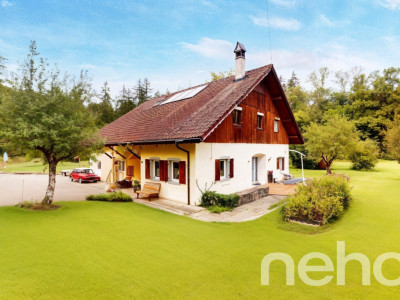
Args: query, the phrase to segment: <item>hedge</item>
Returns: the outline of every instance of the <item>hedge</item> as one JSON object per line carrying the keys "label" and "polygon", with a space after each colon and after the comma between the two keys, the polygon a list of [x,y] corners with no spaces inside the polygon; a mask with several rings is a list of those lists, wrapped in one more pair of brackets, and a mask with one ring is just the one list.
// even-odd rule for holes
{"label": "hedge", "polygon": [[200,206],[206,207],[215,206],[234,208],[234,207],[238,206],[239,199],[239,195],[235,194],[227,194],[229,195],[220,194],[214,191],[207,191],[202,194]]}
{"label": "hedge", "polygon": [[295,220],[320,224],[325,224],[331,219],[336,217],[348,206],[351,199],[350,193],[351,189],[348,181],[348,177],[343,175],[336,174],[334,175],[329,175],[316,179],[307,181],[307,185],[299,185],[296,190],[295,194],[289,197],[287,204],[283,206],[282,210],[285,220]]}
{"label": "hedge", "polygon": [[115,192],[111,193],[105,193],[101,194],[91,195],[86,196],[86,200],[91,201],[99,201],[118,202],[131,202],[133,201],[131,197],[131,196],[121,192]]}

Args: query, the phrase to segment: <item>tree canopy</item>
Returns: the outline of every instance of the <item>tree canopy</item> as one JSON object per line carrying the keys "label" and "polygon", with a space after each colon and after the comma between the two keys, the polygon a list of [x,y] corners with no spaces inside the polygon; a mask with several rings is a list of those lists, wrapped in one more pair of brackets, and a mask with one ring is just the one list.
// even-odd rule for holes
{"label": "tree canopy", "polygon": [[310,156],[316,159],[322,159],[326,166],[327,173],[331,174],[330,166],[335,159],[347,158],[351,154],[359,140],[359,139],[354,122],[351,122],[344,118],[337,116],[333,116],[321,124],[313,123],[307,127],[304,136],[306,142],[305,146]]}
{"label": "tree canopy", "polygon": [[[309,124],[324,124],[327,119],[336,116],[343,117],[353,122],[362,140],[370,139],[378,145],[380,157],[395,157],[395,153],[386,148],[390,144],[385,142],[389,133],[396,129],[388,130],[388,128],[393,128],[393,124],[396,114],[400,114],[400,68],[391,67],[380,71],[375,71],[368,74],[364,73],[361,67],[355,67],[346,71],[331,72],[328,68],[323,68],[310,74],[308,80],[309,88],[305,88],[293,72],[291,78],[282,81],[286,94],[302,133],[306,132]],[[300,151],[306,151],[304,147],[295,147]],[[361,145],[359,149],[367,149]]]}
{"label": "tree canopy", "polygon": [[6,141],[6,148],[17,149],[19,153],[40,152],[49,165],[49,184],[42,203],[48,205],[52,203],[54,194],[56,167],[58,162],[79,155],[83,155],[95,152],[101,148],[101,141],[98,135],[98,131],[94,120],[88,112],[85,106],[86,95],[89,91],[86,79],[83,75],[77,80],[71,78],[67,75],[61,77],[60,72],[57,68],[50,71],[46,60],[40,57],[36,47],[36,42],[31,42],[29,53],[19,72],[13,75],[9,83],[12,87],[12,92],[4,96],[0,110],[0,137]]}

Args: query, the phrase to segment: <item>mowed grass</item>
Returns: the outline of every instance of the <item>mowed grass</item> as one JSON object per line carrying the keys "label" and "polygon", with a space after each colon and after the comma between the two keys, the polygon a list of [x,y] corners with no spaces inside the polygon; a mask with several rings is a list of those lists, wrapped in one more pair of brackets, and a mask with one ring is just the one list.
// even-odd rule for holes
{"label": "mowed grass", "polygon": [[[356,262],[347,263],[346,286],[336,286],[336,276],[328,285],[321,287],[306,286],[296,274],[294,286],[285,286],[285,269],[283,263],[275,262],[271,265],[271,282],[269,286],[260,286],[260,265],[263,257],[270,252],[284,252],[293,256],[296,266],[302,256],[310,252],[324,252],[336,263],[336,241],[346,241],[346,253],[360,252],[368,256],[372,264],[376,257],[385,252],[400,252],[400,166],[393,162],[381,161],[377,169],[371,172],[350,171],[348,162],[335,164],[335,171],[345,172],[352,177],[354,200],[346,214],[335,223],[323,228],[311,228],[300,225],[283,223],[279,209],[255,221],[231,224],[223,223],[207,223],[172,214],[134,203],[72,202],[62,203],[62,208],[55,211],[32,211],[9,207],[0,207],[0,299],[32,298],[37,299],[122,299],[126,298],[213,299],[291,299],[398,299],[400,288],[383,286],[371,276],[371,286],[361,286],[361,266]],[[400,261],[390,260],[384,264],[383,274],[389,279],[400,277]],[[306,176],[321,176],[325,171],[306,171]],[[317,279],[330,274],[324,273],[309,274],[311,278]]]}
{"label": "mowed grass", "polygon": [[[34,159],[29,161],[25,161],[25,159],[16,159],[10,161],[6,163],[6,168],[4,168],[5,164],[3,161],[0,161],[0,172],[8,172],[10,173],[23,172],[42,173],[44,168],[46,173],[48,173],[48,165],[43,163],[42,159]],[[57,167],[57,173],[60,173],[63,169],[70,170],[80,167],[78,162],[60,162]],[[80,165],[82,167],[89,167],[89,161],[82,161]]]}

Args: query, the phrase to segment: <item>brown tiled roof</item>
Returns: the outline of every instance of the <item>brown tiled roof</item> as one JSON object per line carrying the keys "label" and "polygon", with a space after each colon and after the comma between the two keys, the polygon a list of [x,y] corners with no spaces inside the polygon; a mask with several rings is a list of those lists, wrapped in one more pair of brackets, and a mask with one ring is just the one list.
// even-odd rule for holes
{"label": "brown tiled roof", "polygon": [[171,141],[181,139],[187,139],[204,138],[226,115],[233,108],[252,91],[255,86],[273,69],[272,65],[269,65],[246,72],[246,79],[234,82],[234,76],[208,83],[207,87],[190,99],[182,100],[162,105],[157,104],[168,99],[176,93],[161,97],[152,99],[148,101],[101,129],[101,136],[106,139],[106,145],[111,145],[129,143],[142,143],[158,141]]}

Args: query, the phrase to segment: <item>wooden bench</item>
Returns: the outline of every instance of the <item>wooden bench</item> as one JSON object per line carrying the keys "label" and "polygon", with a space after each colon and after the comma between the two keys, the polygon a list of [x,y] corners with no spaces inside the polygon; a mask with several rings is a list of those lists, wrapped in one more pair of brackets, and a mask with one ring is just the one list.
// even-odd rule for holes
{"label": "wooden bench", "polygon": [[159,198],[159,192],[162,184],[158,183],[146,182],[148,183],[145,183],[142,190],[140,190],[136,191],[137,197],[138,199],[139,197],[139,195],[144,195],[144,197],[148,197],[150,202],[151,198]]}

